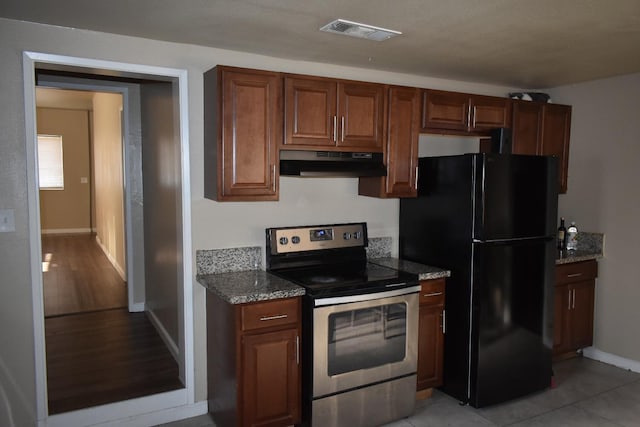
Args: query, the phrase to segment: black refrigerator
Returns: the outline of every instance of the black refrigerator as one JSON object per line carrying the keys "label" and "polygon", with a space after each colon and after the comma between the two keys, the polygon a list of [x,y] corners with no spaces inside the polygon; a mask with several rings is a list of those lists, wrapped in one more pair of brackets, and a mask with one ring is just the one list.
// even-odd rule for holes
{"label": "black refrigerator", "polygon": [[418,196],[413,199],[402,199],[400,203],[399,238],[399,251],[401,258],[452,270],[446,286],[443,391],[463,402],[478,407],[499,403],[550,387],[552,374],[551,357],[553,338],[553,289],[555,277],[557,203],[558,199],[558,163],[556,157],[476,153],[453,156],[420,158]]}

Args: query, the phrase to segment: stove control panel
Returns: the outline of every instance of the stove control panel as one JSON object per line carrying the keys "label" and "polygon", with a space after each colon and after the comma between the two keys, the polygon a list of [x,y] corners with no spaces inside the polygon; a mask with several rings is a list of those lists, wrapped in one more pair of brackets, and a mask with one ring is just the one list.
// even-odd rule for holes
{"label": "stove control panel", "polygon": [[270,244],[270,250],[271,254],[277,254],[349,247],[367,247],[366,223],[352,223],[350,224],[322,225],[318,226],[273,228],[267,229],[267,238]]}

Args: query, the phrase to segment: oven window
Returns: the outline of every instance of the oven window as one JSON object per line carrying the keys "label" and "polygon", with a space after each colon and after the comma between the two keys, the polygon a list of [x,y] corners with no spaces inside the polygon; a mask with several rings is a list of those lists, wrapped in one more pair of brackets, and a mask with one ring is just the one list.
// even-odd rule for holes
{"label": "oven window", "polygon": [[406,343],[407,306],[403,302],[364,309],[339,312],[330,315],[328,321],[328,374],[332,376],[348,372],[380,366],[401,361],[405,359]]}

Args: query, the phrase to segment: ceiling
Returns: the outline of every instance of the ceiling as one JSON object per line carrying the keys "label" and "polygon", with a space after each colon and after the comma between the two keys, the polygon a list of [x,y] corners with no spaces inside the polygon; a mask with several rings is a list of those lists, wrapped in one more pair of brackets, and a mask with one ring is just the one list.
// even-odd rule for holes
{"label": "ceiling", "polygon": [[[640,1],[636,0],[264,0],[116,0],[98,2],[83,0],[1,0],[0,17],[113,33],[256,53],[276,57],[345,65],[459,80],[488,83],[528,89],[540,89],[625,74],[640,72]],[[341,18],[401,31],[403,35],[381,42],[360,39],[317,31],[320,27],[337,18]]]}

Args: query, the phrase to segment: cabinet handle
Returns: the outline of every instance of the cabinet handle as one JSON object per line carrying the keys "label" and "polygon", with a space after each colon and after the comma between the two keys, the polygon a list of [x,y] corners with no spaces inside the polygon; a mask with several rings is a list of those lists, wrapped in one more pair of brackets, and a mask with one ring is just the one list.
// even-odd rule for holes
{"label": "cabinet handle", "polygon": [[275,194],[276,190],[276,166],[274,163],[272,166],[272,182],[271,184],[272,190]]}
{"label": "cabinet handle", "polygon": [[417,165],[415,168],[415,189],[418,190],[418,184],[419,168]]}
{"label": "cabinet handle", "polygon": [[443,310],[442,313],[442,333],[445,334],[446,332],[446,310]]}
{"label": "cabinet handle", "polygon": [[575,289],[573,289],[572,292],[573,297],[572,298],[573,302],[572,300],[572,309],[575,309]]}
{"label": "cabinet handle", "polygon": [[473,106],[473,128],[477,127],[476,126],[476,115],[477,107],[475,106]]}
{"label": "cabinet handle", "polygon": [[334,142],[337,142],[337,116],[333,116],[333,138]]}
{"label": "cabinet handle", "polygon": [[296,363],[298,366],[300,361],[299,354],[300,356],[299,347],[300,349],[299,342],[299,337],[297,334],[296,339]]}
{"label": "cabinet handle", "polygon": [[281,319],[287,318],[289,316],[286,314],[279,314],[281,315],[266,316],[260,317],[260,321],[267,321]]}
{"label": "cabinet handle", "polygon": [[443,292],[433,292],[431,293],[423,294],[424,297],[428,297],[439,296],[443,294]]}
{"label": "cabinet handle", "polygon": [[582,273],[575,273],[573,274],[569,274],[565,277],[569,278],[573,278],[582,276]]}
{"label": "cabinet handle", "polygon": [[469,127],[470,127],[471,117],[471,104],[469,104],[468,108],[467,117],[467,121],[466,126]]}
{"label": "cabinet handle", "polygon": [[568,305],[567,309],[570,310],[571,310],[572,295],[573,291],[574,290],[569,290],[568,299]]}
{"label": "cabinet handle", "polygon": [[344,142],[345,134],[345,119],[343,115],[341,118],[341,142]]}

